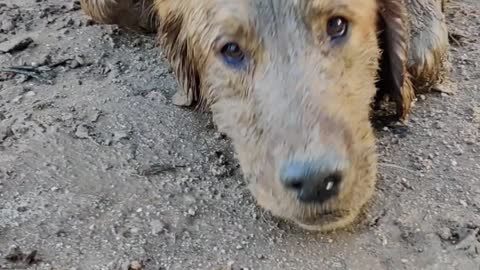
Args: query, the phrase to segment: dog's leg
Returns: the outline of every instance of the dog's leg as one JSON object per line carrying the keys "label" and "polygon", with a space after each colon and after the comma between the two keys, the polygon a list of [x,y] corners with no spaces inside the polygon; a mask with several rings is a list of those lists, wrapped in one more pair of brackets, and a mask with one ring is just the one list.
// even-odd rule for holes
{"label": "dog's leg", "polygon": [[99,23],[106,24],[116,24],[127,29],[140,32],[156,32],[158,24],[153,8],[154,0],[81,0],[81,6],[83,11],[94,20]]}
{"label": "dog's leg", "polygon": [[447,75],[448,65],[448,31],[445,21],[445,17],[442,11],[444,0],[405,0],[409,17],[410,31],[409,58],[407,68],[409,72],[416,91],[426,91],[438,86]]}

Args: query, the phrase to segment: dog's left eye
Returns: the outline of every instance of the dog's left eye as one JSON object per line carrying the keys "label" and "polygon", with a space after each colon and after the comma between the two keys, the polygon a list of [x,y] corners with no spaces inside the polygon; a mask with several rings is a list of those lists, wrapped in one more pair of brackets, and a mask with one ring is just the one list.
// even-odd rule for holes
{"label": "dog's left eye", "polygon": [[345,18],[341,17],[333,17],[328,20],[327,24],[327,28],[326,30],[328,35],[333,39],[339,38],[344,36],[347,32],[348,28],[348,22]]}
{"label": "dog's left eye", "polygon": [[221,48],[220,52],[226,63],[236,66],[242,64],[245,58],[245,54],[244,53],[238,44],[233,42],[231,42],[226,44]]}

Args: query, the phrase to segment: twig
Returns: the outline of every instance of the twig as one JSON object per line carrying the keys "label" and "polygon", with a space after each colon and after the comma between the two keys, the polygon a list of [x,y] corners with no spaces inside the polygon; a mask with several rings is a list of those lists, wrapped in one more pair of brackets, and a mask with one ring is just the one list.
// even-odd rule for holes
{"label": "twig", "polygon": [[15,67],[11,67],[5,68],[0,69],[0,72],[3,72],[12,73],[24,75],[35,79],[42,83],[47,83],[45,84],[53,85],[53,81],[47,78],[43,73],[50,70],[50,68],[46,67],[48,68],[44,69],[27,66],[19,66]]}
{"label": "twig", "polygon": [[461,41],[467,37],[463,35],[457,33],[449,32],[448,34],[448,38],[450,42],[455,43],[456,46],[462,46],[464,43]]}

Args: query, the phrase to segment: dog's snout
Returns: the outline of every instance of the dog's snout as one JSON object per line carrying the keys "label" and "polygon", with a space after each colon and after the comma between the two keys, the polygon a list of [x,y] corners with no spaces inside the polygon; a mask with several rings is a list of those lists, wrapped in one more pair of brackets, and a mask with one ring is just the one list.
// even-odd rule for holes
{"label": "dog's snout", "polygon": [[280,176],[283,185],[288,189],[296,193],[297,197],[301,202],[308,203],[322,203],[337,195],[339,190],[339,186],[342,180],[342,172],[337,168],[328,164],[327,162],[320,160],[319,161],[313,162],[292,161],[286,164],[282,170]]}

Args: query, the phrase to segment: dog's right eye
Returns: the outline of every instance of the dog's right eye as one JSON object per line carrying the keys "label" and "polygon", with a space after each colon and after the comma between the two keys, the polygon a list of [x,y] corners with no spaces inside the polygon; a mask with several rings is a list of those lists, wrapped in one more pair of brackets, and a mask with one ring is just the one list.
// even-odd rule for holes
{"label": "dog's right eye", "polygon": [[228,64],[236,67],[242,64],[245,58],[245,54],[244,53],[238,44],[233,42],[231,42],[226,44],[221,48],[220,52],[225,62]]}
{"label": "dog's right eye", "polygon": [[328,35],[333,39],[341,38],[342,37],[346,35],[348,28],[348,22],[345,18],[336,16],[338,17],[336,17],[330,18],[327,23],[327,28],[326,30]]}

